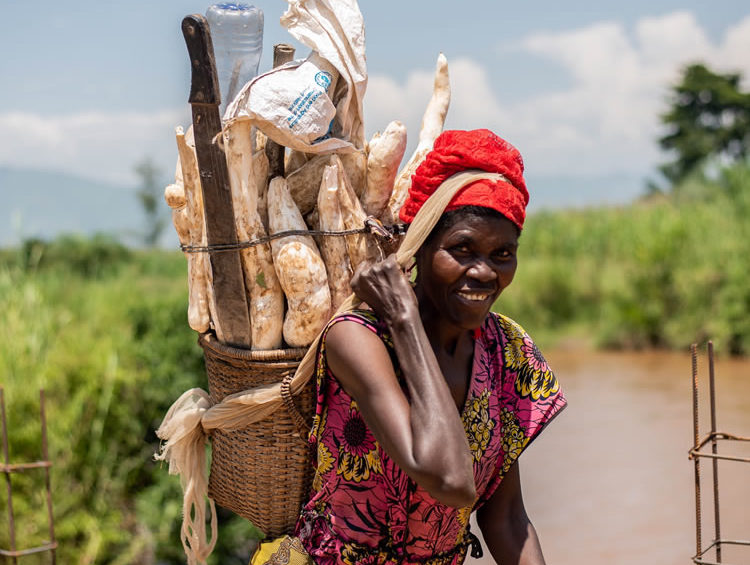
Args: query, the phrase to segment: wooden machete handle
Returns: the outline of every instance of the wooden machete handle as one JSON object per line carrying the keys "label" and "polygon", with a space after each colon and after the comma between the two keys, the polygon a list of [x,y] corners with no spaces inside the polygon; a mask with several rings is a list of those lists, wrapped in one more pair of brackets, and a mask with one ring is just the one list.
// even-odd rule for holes
{"label": "wooden machete handle", "polygon": [[[191,63],[191,90],[189,100],[192,110],[194,137],[204,203],[207,242],[209,246],[234,244],[238,242],[225,154],[213,140],[223,130],[219,110],[220,96],[212,43],[208,23],[202,15],[189,15],[183,19],[182,28]],[[251,331],[248,306],[239,250],[222,252],[210,251],[210,259],[216,308],[214,324],[217,336],[222,342],[239,347],[249,347]]]}
{"label": "wooden machete handle", "polygon": [[194,14],[185,17],[182,22],[182,29],[191,63],[191,89],[189,99],[190,104],[196,103],[218,105],[222,102],[217,75],[212,41],[207,21],[202,15]]}

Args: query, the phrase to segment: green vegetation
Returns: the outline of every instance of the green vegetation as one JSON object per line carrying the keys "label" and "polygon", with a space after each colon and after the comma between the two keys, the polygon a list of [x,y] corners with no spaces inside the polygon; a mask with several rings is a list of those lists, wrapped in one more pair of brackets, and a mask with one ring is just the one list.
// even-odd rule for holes
{"label": "green vegetation", "polygon": [[673,160],[660,167],[662,173],[673,186],[678,186],[692,173],[702,170],[713,163],[727,164],[744,162],[750,154],[750,92],[744,92],[740,89],[741,75],[737,73],[721,74],[715,73],[702,64],[692,64],[685,68],[680,82],[672,87],[669,110],[660,117],[669,132],[658,140],[662,148],[673,153]]}
{"label": "green vegetation", "polygon": [[576,336],[594,345],[623,348],[659,347],[685,349],[693,342],[714,339],[718,352],[750,355],[750,224],[747,219],[750,208],[750,166],[734,164],[713,181],[695,175],[686,179],[672,195],[658,195],[624,208],[540,213],[529,218],[521,239],[518,275],[497,304],[498,309],[519,320],[529,332],[547,342]]}
{"label": "green vegetation", "polygon": [[[88,239],[64,237],[49,243],[32,240],[0,257],[0,366],[11,432],[11,461],[39,460],[38,389],[46,389],[55,505],[60,562],[99,563],[181,563],[185,560],[179,541],[181,494],[178,480],[151,459],[159,443],[153,433],[170,404],[187,388],[206,385],[201,352],[186,320],[185,258],[175,252],[129,250],[104,235]],[[734,165],[713,181],[697,176],[689,177],[672,196],[659,195],[626,208],[541,213],[530,217],[521,240],[520,267],[515,281],[501,298],[498,308],[519,321],[534,335],[547,343],[572,336],[603,346],[681,348],[712,337],[721,353],[750,354],[750,222],[750,166]],[[40,473],[35,477],[18,475],[16,503],[19,548],[42,543],[46,525]],[[214,563],[244,563],[255,535],[245,521],[225,515]],[[0,530],[0,547],[8,547],[7,529]]]}
{"label": "green vegetation", "polygon": [[[129,250],[104,235],[86,239],[67,236],[51,242],[31,241],[0,256],[0,366],[11,433],[11,461],[39,460],[38,390],[45,388],[60,563],[185,563],[179,535],[182,496],[177,477],[169,476],[166,467],[152,462],[158,443],[154,433],[170,404],[190,387],[207,387],[201,351],[186,321],[186,271],[184,258],[177,252]],[[714,339],[719,353],[750,354],[750,222],[750,166],[734,164],[712,181],[694,173],[670,195],[660,194],[625,208],[548,212],[531,216],[522,235],[518,276],[497,307],[522,323],[531,334],[547,345],[572,337],[600,346],[685,348],[692,342]],[[47,530],[41,473],[14,477],[18,547],[41,544]],[[256,534],[246,521],[224,513],[212,564],[245,563]],[[0,547],[9,547],[7,528],[0,528]],[[42,556],[25,558],[25,563],[45,563]],[[5,499],[1,500],[0,513],[5,516]]]}
{"label": "green vegetation", "polygon": [[[88,239],[65,237],[50,243],[35,241],[0,256],[0,382],[4,388],[10,438],[10,462],[27,462],[41,459],[41,436],[39,422],[39,389],[45,388],[56,533],[59,542],[58,563],[185,563],[179,536],[182,497],[178,477],[169,476],[165,466],[152,461],[159,444],[154,432],[171,403],[188,388],[207,385],[196,335],[187,327],[185,261],[179,252],[131,252],[104,235]],[[36,546],[48,538],[42,471],[13,475],[17,548]],[[246,564],[251,541],[257,537],[248,522],[225,513],[220,522],[221,539],[211,563]],[[0,503],[0,548],[10,548],[5,495]],[[48,563],[48,554],[23,558],[23,564]]]}

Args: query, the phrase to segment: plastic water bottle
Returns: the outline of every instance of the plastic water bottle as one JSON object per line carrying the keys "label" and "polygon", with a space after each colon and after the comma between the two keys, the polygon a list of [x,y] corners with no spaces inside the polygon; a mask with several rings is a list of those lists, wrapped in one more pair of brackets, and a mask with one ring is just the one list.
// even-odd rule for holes
{"label": "plastic water bottle", "polygon": [[220,111],[222,115],[227,106],[239,92],[245,84],[257,75],[258,67],[262,52],[264,16],[262,10],[249,4],[230,2],[212,4],[207,10],[206,16],[211,34],[221,97]]}

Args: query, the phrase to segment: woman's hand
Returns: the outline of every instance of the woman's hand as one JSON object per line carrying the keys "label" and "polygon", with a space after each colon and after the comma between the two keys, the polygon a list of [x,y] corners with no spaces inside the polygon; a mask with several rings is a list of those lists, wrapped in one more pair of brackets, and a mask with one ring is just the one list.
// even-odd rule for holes
{"label": "woman's hand", "polygon": [[411,316],[418,316],[417,300],[406,276],[396,260],[395,255],[392,254],[385,259],[375,263],[365,263],[359,265],[351,281],[351,287],[360,299],[368,304],[371,309],[387,322],[394,321],[396,317]]}

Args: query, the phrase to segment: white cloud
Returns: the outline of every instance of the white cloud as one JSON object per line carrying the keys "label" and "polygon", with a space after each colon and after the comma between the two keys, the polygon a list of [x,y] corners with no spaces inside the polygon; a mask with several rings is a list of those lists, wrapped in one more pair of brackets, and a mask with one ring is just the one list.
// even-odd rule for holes
{"label": "white cloud", "polygon": [[750,58],[748,55],[750,52],[750,15],[727,30],[726,36],[724,41],[715,57],[715,64],[719,65],[726,70],[733,71],[742,71],[744,82],[744,88],[750,88]]}
{"label": "white cloud", "polygon": [[[522,43],[525,49],[559,63],[574,79],[570,87],[550,93],[543,93],[520,104],[514,116],[535,113],[545,121],[553,140],[557,138],[561,142],[556,148],[553,141],[546,151],[558,151],[556,155],[537,151],[535,146],[539,138],[528,137],[533,156],[542,169],[574,162],[581,172],[603,172],[629,170],[646,173],[661,158],[656,141],[660,131],[659,115],[665,108],[669,85],[678,80],[680,71],[688,63],[701,60],[718,71],[738,70],[750,78],[750,66],[746,54],[750,45],[750,16],[728,30],[720,44],[712,44],[694,16],[687,12],[676,12],[657,18],[644,18],[637,23],[632,38],[621,24],[603,23],[563,33],[530,35]],[[585,134],[590,142],[570,144],[565,141],[571,128]],[[525,128],[531,134],[535,128]]]}
{"label": "white cloud", "polygon": [[366,134],[369,139],[375,131],[383,131],[389,122],[393,120],[399,120],[406,125],[410,141],[417,140],[422,114],[431,96],[433,80],[433,75],[431,71],[418,70],[410,73],[405,83],[401,85],[388,76],[376,75],[369,77],[367,91],[364,103],[364,115],[366,127]]}
{"label": "white cloud", "polygon": [[[728,28],[719,41],[712,41],[692,13],[681,11],[658,17],[640,19],[631,30],[612,20],[557,33],[532,33],[515,43],[516,48],[555,64],[570,78],[564,87],[551,86],[520,99],[501,99],[504,76],[470,58],[449,59],[453,95],[446,127],[463,128],[489,127],[518,146],[523,153],[529,170],[539,174],[594,174],[628,172],[640,175],[653,173],[653,165],[663,159],[656,142],[660,132],[658,116],[665,108],[668,85],[678,79],[682,66],[699,59],[720,72],[737,71],[744,73],[746,88],[750,83],[750,15]],[[0,113],[0,165],[55,169],[120,183],[134,183],[133,165],[149,155],[169,174],[175,159],[173,126],[189,123],[188,108],[181,110],[166,110],[149,113],[82,113],[63,116],[43,116],[31,113]],[[371,75],[365,100],[365,119],[368,137],[395,118],[407,124],[410,142],[407,156],[416,144],[422,115],[432,93],[433,68],[412,70],[402,82],[386,75]]]}
{"label": "white cloud", "polygon": [[[519,41],[522,50],[558,64],[572,79],[565,88],[542,91],[520,100],[504,102],[495,94],[502,91],[502,77],[494,84],[488,69],[469,59],[449,60],[453,98],[446,126],[462,128],[489,127],[522,149],[529,170],[549,174],[598,174],[628,172],[638,175],[651,174],[656,163],[663,159],[656,141],[660,133],[659,114],[664,111],[669,85],[676,81],[683,66],[700,59],[719,72],[741,71],[750,84],[750,15],[728,29],[720,42],[713,44],[692,13],[681,11],[654,18],[642,18],[631,31],[618,22],[601,22],[582,28],[556,33],[533,33]],[[366,119],[385,123],[397,116],[405,116],[412,147],[418,132],[420,118],[431,92],[431,73],[415,70],[401,86],[390,78],[377,76],[371,78],[366,101]]]}
{"label": "white cloud", "polygon": [[657,18],[645,18],[638,22],[635,32],[638,44],[641,67],[652,72],[669,73],[680,61],[703,59],[715,49],[694,17],[688,12],[677,12],[666,16]]}
{"label": "white cloud", "polygon": [[188,114],[177,111],[159,111],[152,113],[129,112],[109,114],[101,112],[94,112],[57,116],[42,116],[30,113],[12,113],[0,114],[0,166],[55,170],[120,184],[132,184],[135,180],[133,169],[135,164],[148,157],[164,168],[165,175],[170,172],[167,163],[174,163],[176,156],[173,127],[188,122]]}
{"label": "white cloud", "polygon": [[[416,146],[423,114],[432,94],[434,71],[419,70],[411,72],[402,86],[389,77],[378,75],[370,77],[365,102],[365,120],[368,138],[376,131],[382,131],[391,120],[401,120],[407,127],[409,143],[406,156]],[[449,61],[449,68],[451,87],[451,101],[447,122],[448,127],[459,127],[463,129],[489,127],[488,120],[495,123],[505,121],[506,117],[505,112],[496,99],[486,72],[483,67],[468,58]]]}

